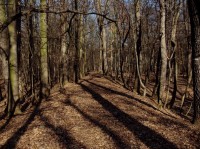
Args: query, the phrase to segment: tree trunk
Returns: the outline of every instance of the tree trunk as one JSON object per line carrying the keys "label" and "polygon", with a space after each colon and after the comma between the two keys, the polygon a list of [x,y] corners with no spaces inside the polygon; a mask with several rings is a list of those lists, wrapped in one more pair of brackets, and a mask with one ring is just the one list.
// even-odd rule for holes
{"label": "tree trunk", "polygon": [[193,81],[194,99],[194,108],[193,119],[193,123],[200,122],[200,117],[199,112],[200,114],[200,89],[199,91],[200,83],[200,9],[199,11],[200,5],[200,1],[198,0],[188,0],[188,5],[190,18],[191,26],[191,33],[192,53],[192,58],[193,76]]}
{"label": "tree trunk", "polygon": [[[68,80],[67,79],[67,34],[65,33],[67,28],[66,18],[67,16],[63,14],[62,16],[61,14],[61,38],[60,36],[61,40],[61,51],[60,66],[60,71],[59,69],[60,73],[59,72],[60,76],[60,82],[59,80],[61,88],[63,88],[65,84]],[[60,3],[65,7],[66,6],[65,1],[64,0]]]}
{"label": "tree trunk", "polygon": [[137,70],[136,77],[136,82],[135,82],[137,87],[137,89],[136,87],[138,93],[140,94],[140,88],[142,87],[144,90],[144,94],[143,94],[145,97],[146,93],[146,88],[142,81],[141,74],[141,67],[140,63],[141,57],[141,38],[142,34],[141,25],[141,21],[140,4],[140,0],[137,0],[135,6],[135,10],[136,24],[135,41],[135,47],[136,63],[136,72]]}
{"label": "tree trunk", "polygon": [[[176,37],[177,25],[180,14],[181,6],[182,8],[182,3],[180,3],[177,8],[175,7],[176,8],[172,22],[172,27],[171,38],[171,42],[172,54],[169,60],[169,64],[171,64],[171,59],[174,58],[174,64],[173,62],[174,70],[174,86],[173,90],[172,97],[170,104],[170,107],[171,109],[175,101],[177,89],[178,70],[176,69],[178,69],[177,66],[178,68],[177,61],[177,46]],[[170,73],[168,83],[168,89],[165,103],[165,107],[168,103],[168,97],[170,85],[171,76],[172,72],[171,68],[169,68],[170,70],[169,75]],[[170,65],[169,67],[171,67]],[[176,3],[175,4],[176,6]]]}
{"label": "tree trunk", "polygon": [[[101,15],[100,17],[99,15],[98,20],[99,33],[100,39],[100,70],[101,68],[100,72],[103,72],[101,73],[106,74],[108,70],[107,59],[106,43],[106,31],[104,25],[104,19]],[[101,2],[102,2],[101,0],[97,0],[96,7],[98,13],[102,13],[101,6]]]}
{"label": "tree trunk", "polygon": [[[34,54],[35,48],[33,35],[34,31],[33,30],[33,17],[32,13],[29,17],[28,15],[28,28],[29,44],[29,78],[31,83],[30,87],[31,93],[35,98],[35,93],[34,78]],[[32,6],[33,4],[33,0],[31,0],[29,4],[29,6]]]}
{"label": "tree trunk", "polygon": [[[49,83],[48,78],[49,80],[48,65],[48,58],[47,39],[47,14],[45,13],[41,13],[40,16],[40,35],[41,39],[40,52],[40,58],[41,64],[40,68],[41,78],[41,86],[40,92],[42,97],[48,97],[50,93],[49,92]],[[40,3],[41,10],[42,9],[46,9],[46,0],[41,0]]]}
{"label": "tree trunk", "polygon": [[165,0],[160,0],[160,9],[161,21],[160,30],[161,42],[160,40],[161,48],[161,72],[159,86],[158,103],[161,104],[162,104],[164,96],[165,89],[166,85],[166,80],[167,64],[167,57],[166,40],[166,32],[165,34],[166,26],[165,28],[166,19],[165,2]]}
{"label": "tree trunk", "polygon": [[[19,98],[19,87],[18,70],[18,58],[17,41],[17,36],[16,23],[14,20],[8,27],[10,42],[9,60],[9,94],[8,101],[9,99],[8,106],[8,115],[11,116],[12,112],[15,114],[21,113],[21,112],[18,106]],[[15,15],[16,13],[16,1],[12,0],[10,0],[9,3],[14,5],[10,5],[8,11],[8,15],[11,16]]]}
{"label": "tree trunk", "polygon": [[[4,88],[6,95],[5,93],[5,97],[1,96],[2,100],[4,99],[2,98],[7,98],[8,96],[7,97],[8,81],[8,58],[9,42],[8,29],[6,29],[1,33],[0,34],[0,55],[2,62],[2,68],[0,68],[4,71],[2,72],[3,74],[4,84]],[[0,13],[1,11],[0,20],[0,24],[2,24],[6,19],[6,6],[4,4],[4,0],[3,2],[0,6]],[[1,91],[2,92],[2,88]],[[0,94],[2,95],[4,94]]]}
{"label": "tree trunk", "polygon": [[[79,33],[80,27],[80,15],[77,15],[75,18],[75,58],[74,65],[74,69],[75,75],[74,73],[75,79],[75,83],[78,83],[78,81],[80,78],[80,56],[79,58],[80,54],[80,31]],[[75,0],[75,11],[78,11],[78,0]]]}
{"label": "tree trunk", "polygon": [[183,13],[184,21],[185,32],[187,39],[187,84],[184,92],[181,99],[180,111],[182,112],[183,107],[185,99],[186,95],[187,97],[188,90],[190,86],[190,84],[192,80],[192,55],[191,44],[190,29],[189,30],[190,25],[188,12],[187,9],[188,11],[187,7],[187,3],[184,2],[183,5],[183,11],[184,9]]}
{"label": "tree trunk", "polygon": [[80,24],[79,31],[80,35],[79,33],[80,41],[80,50],[79,54],[81,55],[79,55],[80,61],[79,59],[80,65],[80,78],[84,77],[85,76],[85,72],[86,58],[86,51],[84,47],[84,36],[83,38],[84,30],[84,24],[83,15],[80,15]]}

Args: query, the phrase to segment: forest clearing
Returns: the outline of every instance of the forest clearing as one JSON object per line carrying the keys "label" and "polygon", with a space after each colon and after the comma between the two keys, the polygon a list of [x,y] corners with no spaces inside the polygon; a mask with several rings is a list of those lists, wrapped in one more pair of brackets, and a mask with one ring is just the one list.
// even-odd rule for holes
{"label": "forest clearing", "polygon": [[131,148],[168,149],[200,149],[200,12],[200,0],[73,0],[0,0],[0,148],[4,149],[23,148],[60,149],[65,148],[78,149],[82,148],[91,149],[111,149],[116,148],[127,149]]}
{"label": "forest clearing", "polygon": [[167,109],[160,109],[154,101],[147,97],[142,97],[105,78],[100,75],[93,75],[81,80],[79,84],[70,83],[66,85],[64,90],[60,91],[55,88],[48,99],[43,100],[34,107],[28,109],[21,115],[15,117],[4,127],[6,120],[1,120],[0,127],[0,148],[18,148],[22,149],[31,148],[43,148],[47,149],[64,148],[106,148],[110,149],[115,148],[148,148],[152,149],[159,148],[173,149],[178,148],[188,148],[192,149],[199,148],[200,130],[189,123],[189,121],[184,119]]}

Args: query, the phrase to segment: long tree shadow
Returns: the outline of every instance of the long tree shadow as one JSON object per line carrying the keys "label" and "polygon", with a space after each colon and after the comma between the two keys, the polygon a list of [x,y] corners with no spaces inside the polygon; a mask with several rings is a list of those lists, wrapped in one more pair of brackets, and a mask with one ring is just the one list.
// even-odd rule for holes
{"label": "long tree shadow", "polygon": [[140,103],[149,107],[155,110],[157,110],[157,108],[156,108],[150,104],[143,101],[136,99],[138,98],[133,98],[133,97],[122,92],[119,92],[110,88],[108,88],[104,86],[94,83],[88,80],[83,80],[85,81],[100,88],[102,88],[102,89],[114,94],[115,94],[126,97],[130,99],[133,99]]}
{"label": "long tree shadow", "polygon": [[40,118],[40,120],[42,120],[47,128],[48,128],[54,132],[59,139],[59,141],[62,145],[64,148],[75,149],[73,148],[78,148],[85,149],[86,147],[81,143],[74,138],[70,135],[69,135],[68,131],[60,126],[55,127],[54,125],[50,123],[50,121],[47,117],[42,115],[43,114],[39,114]]}
{"label": "long tree shadow", "polygon": [[[186,129],[184,128],[188,128],[188,126],[180,122],[176,121],[170,119],[157,114],[154,113],[156,112],[151,112],[153,111],[148,108],[144,108],[141,104],[140,106],[135,104],[132,103],[134,102],[131,102],[127,100],[126,100],[123,98],[119,99],[123,102],[121,103],[124,103],[128,105],[132,105],[132,107],[136,107],[143,111],[146,111],[153,116],[155,116],[159,117],[160,121],[161,124],[166,126],[174,124],[174,125],[178,125],[180,127]],[[176,117],[172,116],[161,111],[158,112],[162,112],[161,113],[172,118],[175,118],[176,120]],[[166,123],[167,122],[169,123]]]}
{"label": "long tree shadow", "polygon": [[159,110],[150,104],[148,103],[133,97],[129,95],[122,92],[117,91],[106,87],[92,82],[88,80],[84,80],[84,81],[89,83],[100,88],[102,88],[102,89],[107,91],[113,94],[115,94],[126,97],[127,98],[132,99],[140,103],[141,104],[151,108],[160,112],[164,114],[165,115],[172,117],[172,116],[165,113]]}
{"label": "long tree shadow", "polygon": [[[0,121],[4,119],[5,117],[6,119],[6,113],[4,111],[0,116]],[[1,132],[1,128],[0,130]]]}
{"label": "long tree shadow", "polygon": [[[126,97],[130,99],[132,99],[138,102],[142,105],[144,105],[153,109],[160,112],[161,113],[169,117],[174,118],[176,119],[177,118],[160,110],[156,108],[150,104],[146,102],[140,100],[124,93],[114,90],[98,84],[92,82],[88,80],[84,80],[84,81],[89,83],[97,87],[102,88],[102,89],[107,91],[113,94],[114,94]],[[173,124],[178,125],[183,128],[188,128],[187,126],[183,124],[176,121],[173,121],[169,119],[167,119],[167,121],[170,121],[172,125]],[[121,100],[122,100],[128,104],[131,105],[136,106],[136,104],[133,105],[133,103],[128,101],[129,100],[126,100],[122,98]],[[165,118],[160,118],[164,121],[166,121],[166,118],[164,119]],[[138,106],[137,107],[144,110],[145,109]],[[182,115],[178,114],[180,116],[183,118],[184,118]],[[163,125],[167,125],[166,123],[162,123]],[[186,119],[186,118],[184,119],[188,120],[190,119]],[[153,114],[152,111],[151,114]],[[149,110],[148,113],[150,112]]]}
{"label": "long tree shadow", "polygon": [[41,114],[41,110],[39,109],[41,102],[41,100],[40,100],[29,117],[23,125],[8,139],[4,145],[0,146],[1,149],[7,149],[16,148],[16,146],[21,137],[24,135],[27,130],[29,125],[31,124],[35,117],[36,116],[40,116],[40,120],[43,121],[46,127],[49,128],[58,136],[59,140],[58,140],[64,147],[71,148],[87,148],[84,145],[77,141],[72,137],[69,134],[66,130],[61,127],[56,127],[49,122],[48,118],[42,115]]}
{"label": "long tree shadow", "polygon": [[0,148],[5,149],[15,148],[17,144],[17,143],[27,130],[28,126],[31,124],[35,117],[38,113],[39,107],[41,103],[41,98],[37,104],[36,104],[34,109],[30,116],[29,117],[23,125],[8,139],[4,145],[0,147]]}
{"label": "long tree shadow", "polygon": [[82,111],[80,108],[73,104],[69,101],[67,101],[62,103],[66,104],[65,105],[73,107],[73,108],[85,118],[90,122],[101,129],[103,132],[111,137],[115,143],[117,147],[122,148],[130,148],[130,145],[129,145],[122,141],[124,140],[121,138],[116,134],[109,128],[106,126],[102,124],[98,121]]}
{"label": "long tree shadow", "polygon": [[[10,116],[0,128],[0,133],[1,135],[1,131],[4,130],[9,123],[12,118]],[[5,118],[6,118],[6,113],[5,113],[0,117],[0,121]]]}
{"label": "long tree shadow", "polygon": [[97,93],[89,87],[83,84],[80,84],[83,89],[92,95],[92,96],[97,102],[103,106],[103,108],[109,112],[118,120],[128,129],[139,139],[146,145],[151,149],[156,149],[160,148],[167,149],[177,149],[177,146],[173,143],[166,139],[162,136],[148,127],[143,125],[143,124],[138,121],[119,109],[119,108],[114,105],[107,100],[103,98],[100,94]]}

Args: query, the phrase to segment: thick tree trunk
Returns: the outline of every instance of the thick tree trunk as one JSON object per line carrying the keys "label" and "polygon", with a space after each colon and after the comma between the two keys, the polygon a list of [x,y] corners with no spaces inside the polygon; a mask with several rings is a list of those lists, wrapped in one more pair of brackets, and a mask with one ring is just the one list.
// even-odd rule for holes
{"label": "thick tree trunk", "polygon": [[[42,97],[48,97],[50,93],[49,92],[49,83],[48,78],[49,80],[48,65],[48,58],[47,39],[47,14],[45,13],[41,13],[40,16],[40,35],[41,39],[40,52],[40,59],[41,67],[40,65],[41,79],[41,87],[40,92]],[[42,9],[46,9],[46,0],[41,0],[40,3],[41,10]]]}
{"label": "thick tree trunk", "polygon": [[[0,57],[2,61],[2,68],[1,68],[3,71],[2,70],[4,82],[4,87],[5,93],[6,93],[4,97],[3,96],[0,98],[4,99],[2,98],[7,98],[8,96],[7,97],[8,81],[8,58],[9,42],[8,29],[6,29],[1,33],[0,34]],[[6,19],[6,8],[4,4],[4,0],[3,2],[0,6],[0,13],[1,11],[0,20],[0,24],[2,24]],[[2,92],[2,90],[0,91]],[[2,95],[4,94],[0,94]]]}
{"label": "thick tree trunk", "polygon": [[192,54],[193,80],[194,100],[194,104],[193,123],[198,122],[196,121],[200,122],[200,8],[200,1],[198,0],[188,0],[189,15],[190,15],[191,28],[192,40],[191,39],[192,47]]}
{"label": "thick tree trunk", "polygon": [[[14,20],[8,27],[10,42],[9,60],[9,93],[8,111],[8,113],[10,117],[13,111],[15,115],[16,114],[21,113],[21,112],[18,106],[19,98],[19,87],[18,70],[18,58],[17,41],[17,34],[16,27],[16,23]],[[9,3],[12,4],[14,4],[9,7],[8,12],[9,16],[13,16],[16,12],[16,4],[14,0],[10,0]]]}
{"label": "thick tree trunk", "polygon": [[160,9],[161,21],[160,30],[161,42],[160,40],[161,48],[161,72],[159,86],[159,92],[158,101],[160,105],[163,101],[164,95],[163,93],[165,92],[166,82],[167,65],[167,57],[166,40],[166,32],[165,34],[166,26],[165,28],[166,19],[165,2],[165,0],[160,0]]}

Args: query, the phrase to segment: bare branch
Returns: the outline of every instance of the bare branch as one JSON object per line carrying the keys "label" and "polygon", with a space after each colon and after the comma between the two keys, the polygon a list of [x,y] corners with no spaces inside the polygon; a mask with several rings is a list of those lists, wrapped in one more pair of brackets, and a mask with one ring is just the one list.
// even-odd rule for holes
{"label": "bare branch", "polygon": [[5,30],[8,26],[10,24],[14,21],[18,19],[20,17],[24,15],[26,15],[34,12],[39,13],[51,13],[55,14],[70,13],[76,14],[87,15],[96,15],[101,16],[108,20],[112,22],[117,22],[117,21],[112,19],[106,16],[109,14],[103,14],[95,12],[88,12],[88,13],[76,11],[67,9],[68,10],[58,11],[52,11],[44,9],[30,8],[28,10],[24,10],[9,18],[1,25],[0,26],[0,33],[4,31],[4,28]]}

